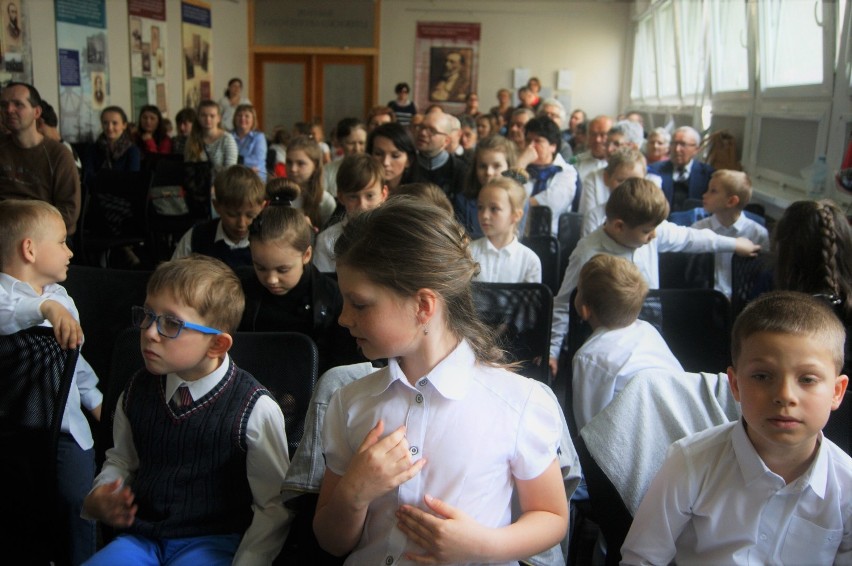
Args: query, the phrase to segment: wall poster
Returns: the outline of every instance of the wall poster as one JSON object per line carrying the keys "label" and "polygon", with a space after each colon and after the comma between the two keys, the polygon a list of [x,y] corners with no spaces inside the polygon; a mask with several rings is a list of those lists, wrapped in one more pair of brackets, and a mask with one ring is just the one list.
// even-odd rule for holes
{"label": "wall poster", "polygon": [[16,81],[32,84],[32,55],[27,13],[27,9],[30,4],[29,0],[0,0],[0,82]]}
{"label": "wall poster", "polygon": [[199,0],[184,0],[181,5],[182,29],[183,73],[183,94],[184,106],[196,108],[201,100],[213,98],[212,90],[211,29],[211,14],[210,5]]}
{"label": "wall poster", "polygon": [[477,90],[480,31],[480,24],[455,22],[418,22],[415,51],[415,102],[418,108],[424,109],[432,104],[440,104],[449,113],[458,113],[464,109],[465,97]]}
{"label": "wall poster", "polygon": [[148,104],[157,106],[164,115],[168,114],[166,94],[166,52],[167,44],[165,0],[127,0],[129,20],[131,87],[132,106],[130,119],[134,121],[138,117],[141,107]]}
{"label": "wall poster", "polygon": [[104,0],[55,0],[56,34],[57,38],[60,96],[59,105],[60,129],[64,138],[72,142],[93,141],[100,132],[100,111],[109,104],[109,81],[106,33],[106,16]]}

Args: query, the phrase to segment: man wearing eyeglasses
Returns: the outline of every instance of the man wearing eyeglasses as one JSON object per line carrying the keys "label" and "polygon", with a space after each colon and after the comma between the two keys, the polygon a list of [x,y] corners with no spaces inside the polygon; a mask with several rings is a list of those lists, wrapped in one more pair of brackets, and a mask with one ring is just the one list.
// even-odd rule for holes
{"label": "man wearing eyeglasses", "polygon": [[458,130],[458,120],[449,115],[439,111],[427,113],[422,123],[416,127],[415,144],[417,151],[412,180],[414,182],[430,182],[440,187],[451,200],[455,194],[461,191],[463,187],[466,165],[462,158],[447,152],[453,133]]}
{"label": "man wearing eyeglasses", "polygon": [[686,199],[701,199],[709,184],[710,178],[715,170],[712,166],[694,159],[699,152],[700,134],[694,129],[685,125],[675,130],[672,138],[670,154],[671,160],[654,163],[649,166],[649,172],[660,176],[662,180],[662,188],[670,204],[672,211],[684,210]]}

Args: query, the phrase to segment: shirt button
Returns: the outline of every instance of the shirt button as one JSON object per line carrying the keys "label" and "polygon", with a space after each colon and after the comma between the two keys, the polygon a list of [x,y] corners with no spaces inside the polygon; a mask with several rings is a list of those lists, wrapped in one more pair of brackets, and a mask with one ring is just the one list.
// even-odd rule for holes
{"label": "shirt button", "polygon": [[419,450],[418,447],[414,446],[413,446],[411,447],[410,448],[410,452],[413,456],[414,455],[418,454]]}
{"label": "shirt button", "polygon": [[417,394],[415,398],[415,399],[417,403],[421,403],[423,402],[423,398],[422,394]]}
{"label": "shirt button", "polygon": [[428,379],[424,378],[419,381],[419,386],[424,386],[428,383]]}
{"label": "shirt button", "polygon": [[385,562],[386,565],[390,566],[394,562],[394,558],[391,556],[387,556]]}
{"label": "shirt button", "polygon": [[766,541],[768,537],[767,536],[766,534],[762,533],[761,533],[759,537],[761,541]]}

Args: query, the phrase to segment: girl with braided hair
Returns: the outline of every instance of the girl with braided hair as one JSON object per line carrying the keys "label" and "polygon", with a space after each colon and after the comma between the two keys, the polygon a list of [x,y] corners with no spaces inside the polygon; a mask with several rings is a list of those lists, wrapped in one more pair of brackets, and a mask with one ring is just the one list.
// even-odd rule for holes
{"label": "girl with braided hair", "polygon": [[852,369],[850,331],[852,327],[852,228],[840,208],[830,200],[798,201],[789,206],[775,228],[773,235],[772,249],[775,255],[775,288],[805,292],[824,299],[830,304],[847,329],[846,353],[843,374]]}

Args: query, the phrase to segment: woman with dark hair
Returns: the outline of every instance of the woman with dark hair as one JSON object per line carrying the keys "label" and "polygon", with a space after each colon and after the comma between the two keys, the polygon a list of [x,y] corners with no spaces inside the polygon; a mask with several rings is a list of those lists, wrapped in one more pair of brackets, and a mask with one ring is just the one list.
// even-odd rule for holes
{"label": "woman with dark hair", "polygon": [[400,82],[395,87],[396,99],[389,102],[387,106],[392,109],[396,116],[397,121],[404,126],[409,125],[413,116],[416,112],[415,104],[409,98],[410,88],[408,83]]}
{"label": "woman with dark hair", "polygon": [[127,117],[125,111],[119,106],[108,106],[101,112],[100,119],[102,127],[102,132],[91,147],[85,161],[85,179],[91,179],[102,169],[106,169],[131,172],[140,171],[141,152],[134,144],[127,129]]}
{"label": "woman with dark hair", "polygon": [[384,180],[391,194],[402,184],[410,182],[411,178],[411,169],[415,162],[415,148],[413,140],[407,128],[398,123],[388,123],[377,127],[369,134],[367,145],[367,153],[375,158],[382,164],[384,173]]}
{"label": "woman with dark hair", "polygon": [[229,80],[228,84],[223,97],[219,102],[222,123],[221,127],[228,131],[233,131],[233,119],[238,106],[245,104],[251,104],[250,100],[242,94],[243,83],[240,79],[235,77]]}
{"label": "woman with dark hair", "polygon": [[151,105],[146,105],[141,108],[137,126],[136,142],[141,150],[144,157],[154,154],[170,154],[172,151],[172,140],[167,134],[161,111],[157,106]]}

